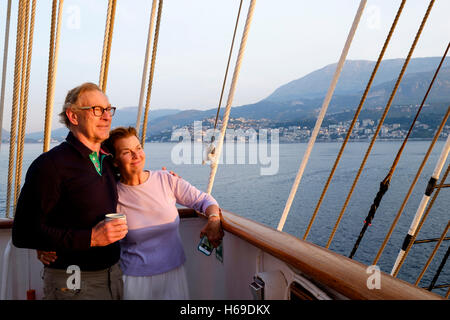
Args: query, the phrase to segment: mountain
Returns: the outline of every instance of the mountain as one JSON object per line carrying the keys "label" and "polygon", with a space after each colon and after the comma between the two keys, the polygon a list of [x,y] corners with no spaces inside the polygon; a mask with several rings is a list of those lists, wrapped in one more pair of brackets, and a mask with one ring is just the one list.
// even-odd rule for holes
{"label": "mountain", "polygon": [[[310,73],[303,77],[292,81],[276,89],[266,100],[281,102],[307,98],[307,99],[324,98],[335,71],[337,63],[326,66],[320,69]],[[370,77],[376,62],[363,60],[346,60],[334,93],[336,95],[350,95],[364,90]],[[395,81],[398,76],[404,63],[404,59],[389,59],[381,62],[373,82],[372,86],[376,86],[385,82]],[[411,59],[405,72],[405,76],[413,73],[428,72],[434,70],[438,65],[441,58],[437,57],[430,57],[428,58],[417,58]],[[447,59],[442,67],[450,67],[450,63]]]}

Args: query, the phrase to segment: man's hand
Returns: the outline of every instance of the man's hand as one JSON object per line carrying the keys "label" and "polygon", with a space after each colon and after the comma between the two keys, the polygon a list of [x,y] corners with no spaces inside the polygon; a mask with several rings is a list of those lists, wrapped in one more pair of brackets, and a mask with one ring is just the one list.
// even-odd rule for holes
{"label": "man's hand", "polygon": [[[170,174],[175,177],[180,178],[181,178],[179,175],[172,171],[169,171]],[[167,168],[164,166],[163,165],[162,170],[166,170],[167,172]]]}
{"label": "man's hand", "polygon": [[98,246],[106,246],[122,239],[125,237],[128,231],[126,220],[122,219],[116,219],[109,221],[104,220],[100,222],[92,229],[91,238],[91,247]]}
{"label": "man's hand", "polygon": [[37,250],[37,256],[38,260],[39,260],[46,265],[50,265],[49,264],[54,262],[57,259],[56,252],[45,251]]}

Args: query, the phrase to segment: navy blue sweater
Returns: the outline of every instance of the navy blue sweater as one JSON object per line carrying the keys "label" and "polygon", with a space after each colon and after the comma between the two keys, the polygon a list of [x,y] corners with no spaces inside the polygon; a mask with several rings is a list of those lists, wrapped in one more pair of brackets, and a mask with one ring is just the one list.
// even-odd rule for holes
{"label": "navy blue sweater", "polygon": [[81,270],[90,271],[108,268],[117,262],[120,257],[120,247],[118,242],[102,247],[90,247],[92,228],[99,222],[104,219],[105,214],[116,211],[118,197],[111,156],[104,157],[102,168],[102,175],[98,173],[88,155],[93,152],[73,136],[70,132],[65,142],[40,155],[30,166],[17,203],[12,232],[13,243],[16,247],[37,249],[48,251],[56,251],[57,259],[50,267],[60,269],[65,269],[70,265],[78,265]]}

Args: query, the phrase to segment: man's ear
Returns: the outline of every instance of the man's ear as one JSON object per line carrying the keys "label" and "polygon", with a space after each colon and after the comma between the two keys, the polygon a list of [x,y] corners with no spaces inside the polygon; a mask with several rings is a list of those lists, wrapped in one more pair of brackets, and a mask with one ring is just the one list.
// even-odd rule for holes
{"label": "man's ear", "polygon": [[78,114],[75,112],[70,108],[66,109],[66,115],[68,118],[71,124],[77,126],[78,124]]}

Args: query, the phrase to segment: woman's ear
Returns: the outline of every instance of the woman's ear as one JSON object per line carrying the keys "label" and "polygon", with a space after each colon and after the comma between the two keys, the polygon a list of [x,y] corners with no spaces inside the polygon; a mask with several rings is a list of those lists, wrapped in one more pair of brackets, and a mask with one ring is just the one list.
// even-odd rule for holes
{"label": "woman's ear", "polygon": [[78,114],[74,112],[75,111],[70,108],[66,109],[66,115],[68,118],[71,124],[76,126],[77,124],[78,126]]}

